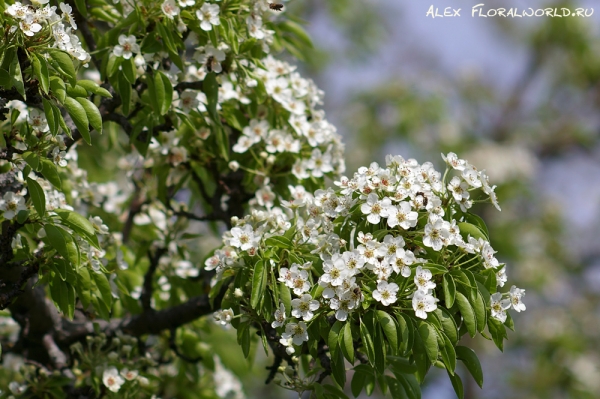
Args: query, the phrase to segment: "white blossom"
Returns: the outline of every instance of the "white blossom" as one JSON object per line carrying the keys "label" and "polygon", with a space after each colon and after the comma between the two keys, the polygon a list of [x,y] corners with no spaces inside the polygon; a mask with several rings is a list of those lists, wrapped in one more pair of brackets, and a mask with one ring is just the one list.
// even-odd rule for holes
{"label": "white blossom", "polygon": [[121,387],[126,381],[120,376],[119,372],[116,367],[112,366],[104,370],[102,380],[105,386],[111,391],[115,393],[119,391]]}
{"label": "white blossom", "polygon": [[212,30],[212,25],[220,25],[219,14],[220,10],[218,5],[214,4],[204,3],[200,9],[196,11],[196,15],[200,22],[200,26],[203,31],[208,31]]}

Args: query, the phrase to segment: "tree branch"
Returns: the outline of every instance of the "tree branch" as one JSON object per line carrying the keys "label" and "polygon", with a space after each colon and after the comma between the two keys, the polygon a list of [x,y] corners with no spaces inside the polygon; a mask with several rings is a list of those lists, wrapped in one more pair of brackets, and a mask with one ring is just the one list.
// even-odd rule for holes
{"label": "tree branch", "polygon": [[150,264],[144,278],[143,289],[140,299],[141,304],[143,309],[145,313],[153,311],[151,304],[151,300],[153,289],[153,278],[157,268],[159,264],[160,258],[167,252],[167,248],[161,247],[163,248],[157,248],[153,255],[149,249],[148,253],[148,257],[150,261]]}

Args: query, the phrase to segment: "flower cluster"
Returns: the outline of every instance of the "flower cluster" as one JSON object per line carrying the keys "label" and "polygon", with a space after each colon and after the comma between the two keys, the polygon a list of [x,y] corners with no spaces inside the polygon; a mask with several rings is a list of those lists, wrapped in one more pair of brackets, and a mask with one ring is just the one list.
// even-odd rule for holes
{"label": "flower cluster", "polygon": [[[321,189],[310,195],[301,187],[289,187],[291,199],[270,197],[267,211],[257,209],[243,220],[234,220],[235,227],[224,234],[224,246],[206,260],[205,269],[217,269],[219,279],[229,275],[225,271],[254,270],[257,260],[271,267],[279,285],[279,300],[272,305],[276,312],[265,316],[273,328],[281,329],[281,342],[290,354],[300,345],[310,339],[307,323],[316,317],[333,315],[340,323],[350,320],[355,312],[360,315],[370,308],[387,309],[391,312],[411,312],[416,317],[427,321],[428,313],[435,312],[441,299],[448,309],[455,300],[445,296],[440,284],[442,277],[459,280],[468,275],[490,276],[492,292],[488,308],[494,318],[502,322],[506,321],[506,309],[511,306],[517,311],[526,310],[521,301],[524,291],[514,287],[506,295],[495,291],[496,287],[502,287],[506,280],[505,267],[494,257],[495,253],[481,227],[472,224],[473,218],[467,211],[475,201],[489,201],[498,207],[493,187],[489,185],[486,174],[451,153],[443,157],[448,166],[444,175],[436,171],[431,163],[418,164],[414,159],[405,159],[400,156],[387,156],[385,168],[373,162],[369,167],[361,167],[352,179],[343,177],[335,183],[339,189]],[[289,290],[291,301],[285,302],[283,290]],[[286,251],[277,252],[278,246]]]}
{"label": "flower cluster", "polygon": [[[74,33],[77,29],[77,25],[72,14],[73,11],[70,5],[63,3],[58,4],[62,14],[58,15],[56,6],[43,5],[48,3],[48,1],[38,1],[31,5],[25,5],[17,2],[7,7],[5,13],[19,21],[19,27],[23,34],[29,37],[37,37],[42,35],[46,35],[53,40],[52,46],[67,52],[74,58],[85,64],[89,62],[91,58],[89,54],[84,50],[79,39]],[[52,35],[47,35],[47,30]]]}

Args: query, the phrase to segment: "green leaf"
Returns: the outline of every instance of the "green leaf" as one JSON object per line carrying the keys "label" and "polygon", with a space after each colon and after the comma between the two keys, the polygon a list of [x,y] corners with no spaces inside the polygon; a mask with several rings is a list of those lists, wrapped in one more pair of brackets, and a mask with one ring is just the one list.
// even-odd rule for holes
{"label": "green leaf", "polygon": [[414,363],[405,358],[396,356],[388,356],[387,359],[391,366],[391,369],[398,373],[413,374],[417,371],[416,366]]}
{"label": "green leaf", "polygon": [[219,85],[216,79],[216,76],[214,72],[209,72],[206,76],[203,82],[203,86],[202,88],[207,98],[207,109],[211,118],[216,124],[220,125],[221,122],[216,109],[218,101],[218,93]]}
{"label": "green leaf", "polygon": [[12,86],[12,79],[8,71],[3,69],[0,69],[0,86],[7,88],[5,89],[10,89]]}
{"label": "green leaf", "polygon": [[57,272],[50,283],[50,293],[52,298],[58,309],[70,319],[72,320],[73,318],[75,306],[75,293],[72,285],[62,280]]}
{"label": "green leaf", "polygon": [[119,92],[120,98],[121,96],[122,111],[125,116],[129,115],[131,104],[132,89],[131,85],[128,81],[123,74],[119,74],[118,78]]}
{"label": "green leaf", "polygon": [[102,132],[102,118],[100,113],[96,105],[87,99],[83,98],[77,98],[76,100],[81,104],[85,111],[90,125],[97,131],[101,134]]}
{"label": "green leaf", "polygon": [[503,352],[503,341],[507,336],[505,326],[501,322],[491,316],[488,320],[488,329],[496,346]]}
{"label": "green leaf", "polygon": [[228,125],[232,127],[241,132],[245,126],[249,125],[247,119],[244,115],[238,108],[228,107],[226,112],[223,113]]}
{"label": "green leaf", "polygon": [[338,344],[341,332],[343,327],[343,323],[341,321],[337,320],[331,328],[328,335],[328,347],[329,345],[331,355],[334,356],[338,348]]}
{"label": "green leaf", "polygon": [[38,155],[38,154],[27,151],[23,153],[23,157],[24,159],[31,168],[35,171],[39,171],[41,170],[40,165],[40,159]]}
{"label": "green leaf", "polygon": [[106,72],[109,78],[115,75],[119,70],[119,68],[123,60],[123,58],[111,54],[111,55],[108,60],[106,67]]}
{"label": "green leaf", "polygon": [[365,386],[370,375],[368,373],[361,371],[357,371],[356,368],[351,382],[351,391],[355,398],[359,396]]}
{"label": "green leaf", "polygon": [[423,342],[419,333],[414,333],[414,342],[412,352],[415,363],[417,370],[415,374],[419,382],[422,383],[431,365],[431,363],[427,354],[425,346]]}
{"label": "green leaf", "polygon": [[373,339],[371,333],[365,324],[364,324],[362,319],[360,319],[360,332],[363,345],[367,353],[367,356],[371,365],[375,367],[375,352]]}
{"label": "green leaf", "polygon": [[352,331],[350,322],[346,322],[344,326],[343,332],[340,341],[339,339],[339,344],[346,359],[352,364],[354,363],[354,348]]}
{"label": "green leaf", "polygon": [[481,217],[475,214],[469,213],[464,213],[463,216],[465,221],[474,225],[478,227],[480,231],[484,233],[486,237],[486,241],[489,241],[489,232],[487,226],[484,221]]}
{"label": "green leaf", "polygon": [[100,249],[98,239],[96,235],[96,231],[91,222],[80,214],[76,212],[64,209],[55,209],[54,211],[61,219],[62,223],[80,235],[97,248]]}
{"label": "green leaf", "polygon": [[457,358],[463,362],[467,369],[474,379],[481,389],[483,386],[483,373],[480,362],[475,352],[470,348],[463,346],[456,346],[456,352]]}
{"label": "green leaf", "polygon": [[250,351],[251,342],[250,338],[249,323],[241,323],[237,331],[237,336],[238,344],[240,344],[245,358],[248,358]]}
{"label": "green leaf", "polygon": [[391,394],[394,399],[409,399],[405,390],[401,385],[397,378],[387,375],[385,377]]}
{"label": "green leaf", "polygon": [[[331,352],[331,357],[332,363],[331,361],[332,375],[334,381],[342,387],[344,387],[346,382],[346,373],[344,357],[342,351],[339,347],[333,352]],[[336,342],[336,346],[340,346],[337,344]]]}
{"label": "green leaf", "polygon": [[101,273],[92,272],[91,274],[102,297],[103,301],[109,309],[112,305],[113,298],[112,293],[109,282],[105,274]]}
{"label": "green leaf", "polygon": [[34,73],[38,78],[41,87],[44,93],[48,95],[49,87],[49,73],[47,63],[45,59],[37,54],[33,53],[33,56],[31,60],[33,65]]}
{"label": "green leaf", "polygon": [[258,309],[261,302],[264,296],[264,292],[266,287],[268,273],[268,269],[265,265],[264,261],[260,260],[255,264],[252,282],[251,305],[253,309]]}
{"label": "green leaf", "polygon": [[45,195],[44,191],[37,181],[31,179],[28,177],[26,178],[27,184],[29,191],[30,197],[37,212],[40,218],[42,218],[45,216],[46,206],[46,202]]}
{"label": "green leaf", "polygon": [[432,275],[436,275],[445,274],[448,272],[448,268],[445,266],[437,264],[431,263],[427,263],[421,267],[424,269],[426,269],[431,271]]}
{"label": "green leaf", "polygon": [[62,188],[62,183],[58,171],[57,166],[53,162],[48,159],[39,159],[39,170],[46,179],[51,183],[58,189],[61,190]]}
{"label": "green leaf", "polygon": [[447,308],[451,308],[454,304],[456,292],[456,288],[454,280],[451,275],[445,274],[443,277],[443,286],[445,303]]}
{"label": "green leaf", "polygon": [[459,399],[463,399],[464,397],[464,390],[463,386],[462,381],[458,374],[453,374],[453,375],[448,372],[448,375],[453,387],[456,394]]}
{"label": "green leaf", "polygon": [[50,224],[46,224],[44,228],[46,232],[46,236],[49,243],[64,259],[69,261],[72,265],[77,266],[79,265],[79,251],[71,236],[63,229],[59,227]]}
{"label": "green leaf", "polygon": [[45,49],[51,57],[56,63],[58,67],[59,72],[66,76],[72,86],[76,86],[76,72],[73,63],[72,59],[69,54],[61,50],[55,49]]}
{"label": "green leaf", "polygon": [[73,120],[78,130],[86,142],[91,145],[91,138],[89,128],[89,122],[85,108],[77,101],[70,97],[66,97],[64,103],[64,105],[67,111]]}
{"label": "green leaf", "polygon": [[456,301],[466,327],[471,337],[475,337],[477,330],[477,322],[475,314],[473,309],[471,305],[465,296],[460,292],[456,292]]}
{"label": "green leaf", "polygon": [[291,293],[289,287],[282,283],[280,283],[279,286],[279,292],[280,298],[284,305],[287,314],[291,313]]}
{"label": "green leaf", "polygon": [[[383,333],[379,325],[372,323],[374,332],[373,337],[373,343],[375,358],[375,367],[378,374],[378,378],[384,375],[386,367],[386,359],[387,351],[385,343],[383,337]],[[373,315],[368,313],[364,316],[366,318]],[[371,325],[371,323],[368,324]]]}
{"label": "green leaf", "polygon": [[[172,84],[166,75],[159,71],[154,74],[154,82],[157,92],[160,96],[159,99],[160,109],[159,111],[160,115],[165,115],[169,110],[172,102],[173,96],[173,88]],[[160,86],[163,89],[159,89]]]}
{"label": "green leaf", "polygon": [[441,356],[444,364],[447,370],[450,374],[454,374],[456,367],[456,353],[453,344],[449,338],[442,332],[438,332],[438,343],[440,351]]}
{"label": "green leaf", "polygon": [[124,59],[121,64],[123,74],[129,83],[133,85],[135,83],[136,79],[136,73],[133,58],[131,58],[127,60]]}
{"label": "green leaf", "polygon": [[265,241],[265,245],[268,247],[275,247],[285,249],[291,249],[292,247],[292,243],[287,237],[283,236],[274,236],[267,238]]}
{"label": "green leaf", "polygon": [[334,398],[339,399],[349,399],[347,395],[339,388],[329,384],[324,384],[326,385],[323,385],[324,390],[332,395],[333,395]]}
{"label": "green leaf", "polygon": [[48,122],[49,128],[52,135],[55,136],[58,134],[59,123],[57,118],[55,117],[55,113],[53,108],[53,104],[45,98],[42,98],[42,101],[45,115]]}
{"label": "green leaf", "polygon": [[399,347],[400,354],[406,357],[411,350],[413,346],[414,340],[414,329],[412,321],[406,314],[402,313],[397,313],[399,340],[400,344]]}
{"label": "green leaf", "polygon": [[477,329],[480,333],[485,329],[487,318],[487,314],[483,298],[478,289],[477,294],[475,301],[472,302],[472,304],[476,318],[477,324]]}
{"label": "green leaf", "polygon": [[398,333],[396,323],[394,319],[386,312],[379,309],[376,313],[381,327],[386,338],[391,348],[392,354],[397,355],[398,353]]}
{"label": "green leaf", "polygon": [[288,20],[279,24],[278,27],[283,31],[291,33],[302,43],[308,47],[311,48],[314,46],[310,37],[300,24],[297,23],[290,20]]}
{"label": "green leaf", "polygon": [[455,320],[445,308],[438,306],[438,308],[432,313],[439,321],[443,331],[453,344],[457,343],[459,338],[457,326]]}
{"label": "green leaf", "polygon": [[56,76],[52,76],[51,78],[50,76],[50,88],[52,92],[53,95],[62,103],[64,103],[66,96],[66,86],[63,80]]}
{"label": "green leaf", "polygon": [[426,322],[421,322],[417,330],[425,349],[427,355],[430,361],[433,363],[437,360],[439,351],[437,334],[434,327],[430,324]]}
{"label": "green leaf", "polygon": [[408,374],[394,373],[394,375],[398,381],[404,389],[404,391],[409,399],[421,399],[421,391],[420,386],[416,379],[414,375]]}
{"label": "green leaf", "polygon": [[67,90],[68,97],[69,96],[74,98],[81,97],[88,97],[88,93],[86,89],[78,84],[74,86],[69,85],[66,90]]}
{"label": "green leaf", "polygon": [[56,259],[53,259],[53,263],[51,265],[54,270],[58,273],[63,281],[67,280],[68,271],[69,267],[67,263],[67,262],[62,259],[58,258],[54,258]]}
{"label": "green leaf", "polygon": [[465,222],[461,222],[457,224],[461,235],[466,242],[468,242],[468,235],[476,239],[480,238],[488,242],[488,237],[476,226],[470,223]]}
{"label": "green leaf", "polygon": [[75,0],[75,4],[77,9],[84,19],[86,19],[88,18],[88,14],[85,0]]}
{"label": "green leaf", "polygon": [[21,67],[17,56],[12,61],[9,71],[9,75],[11,76],[12,80],[11,86],[15,87],[18,93],[22,96],[24,100],[26,100],[26,96]]}
{"label": "green leaf", "polygon": [[25,224],[25,223],[29,217],[29,210],[22,210],[17,213],[17,222],[20,224]]}
{"label": "green leaf", "polygon": [[109,91],[104,88],[100,86],[95,82],[90,80],[78,80],[77,85],[78,85],[84,88],[88,91],[94,94],[104,97],[112,98],[112,96]]}

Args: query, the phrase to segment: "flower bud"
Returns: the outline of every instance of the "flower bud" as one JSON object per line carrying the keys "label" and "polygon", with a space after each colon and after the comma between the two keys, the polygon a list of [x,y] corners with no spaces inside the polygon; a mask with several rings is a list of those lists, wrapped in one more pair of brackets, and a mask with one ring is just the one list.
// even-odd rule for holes
{"label": "flower bud", "polygon": [[234,172],[238,170],[240,166],[238,162],[236,161],[231,161],[229,164],[229,168]]}

